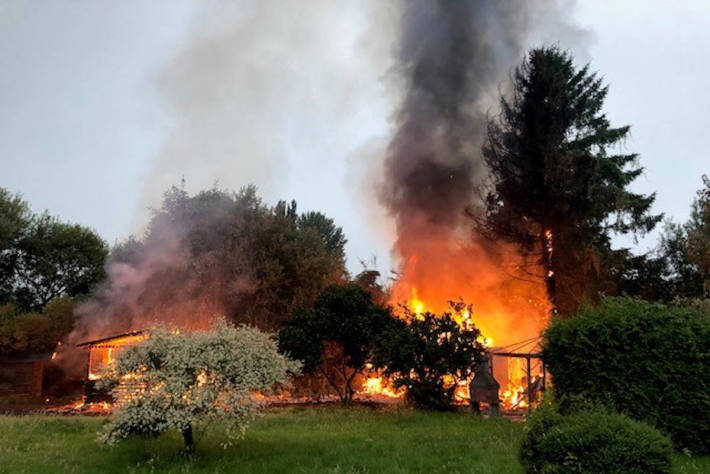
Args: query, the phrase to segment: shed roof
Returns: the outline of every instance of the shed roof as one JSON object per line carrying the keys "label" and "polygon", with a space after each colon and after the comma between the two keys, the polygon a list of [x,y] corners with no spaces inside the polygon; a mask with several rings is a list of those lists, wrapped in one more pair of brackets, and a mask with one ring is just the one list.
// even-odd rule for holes
{"label": "shed roof", "polygon": [[48,352],[18,352],[6,354],[0,354],[0,362],[6,363],[15,362],[29,362],[38,361],[51,360],[53,353],[52,351]]}
{"label": "shed roof", "polygon": [[148,333],[144,330],[138,330],[129,332],[110,336],[88,341],[77,344],[77,348],[90,348],[97,345],[102,344],[108,344],[112,341],[128,337],[144,335]]}

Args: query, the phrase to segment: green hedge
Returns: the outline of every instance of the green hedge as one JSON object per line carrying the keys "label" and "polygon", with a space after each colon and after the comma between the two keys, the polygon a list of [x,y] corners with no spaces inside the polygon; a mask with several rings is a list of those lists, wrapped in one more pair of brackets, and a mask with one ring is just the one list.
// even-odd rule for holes
{"label": "green hedge", "polygon": [[569,319],[556,319],[544,333],[543,356],[552,377],[555,392],[559,399],[580,397],[600,402],[636,419],[646,421],[669,434],[678,448],[687,448],[696,453],[710,453],[710,315],[700,307],[669,306],[625,298],[608,298],[598,306],[583,309],[580,314]]}
{"label": "green hedge", "polygon": [[570,415],[561,415],[551,406],[545,406],[536,410],[526,425],[526,434],[520,449],[520,459],[526,473],[543,473],[548,474],[580,472],[585,473],[623,473],[628,474],[669,473],[671,468],[672,443],[668,439],[652,426],[600,408],[577,412]]}

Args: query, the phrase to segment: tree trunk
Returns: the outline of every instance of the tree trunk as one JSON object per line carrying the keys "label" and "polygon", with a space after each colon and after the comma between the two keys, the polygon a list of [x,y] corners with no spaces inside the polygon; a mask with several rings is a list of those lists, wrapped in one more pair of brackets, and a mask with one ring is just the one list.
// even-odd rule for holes
{"label": "tree trunk", "polygon": [[188,453],[193,453],[195,449],[195,445],[194,440],[192,426],[188,425],[187,429],[182,430],[182,434],[184,439],[185,445],[185,451]]}
{"label": "tree trunk", "polygon": [[553,256],[554,249],[553,234],[551,229],[546,229],[543,233],[542,245],[543,249],[543,266],[545,273],[545,279],[547,294],[549,300],[552,306],[551,313],[555,316],[558,312],[558,307],[556,281],[556,276],[554,271]]}

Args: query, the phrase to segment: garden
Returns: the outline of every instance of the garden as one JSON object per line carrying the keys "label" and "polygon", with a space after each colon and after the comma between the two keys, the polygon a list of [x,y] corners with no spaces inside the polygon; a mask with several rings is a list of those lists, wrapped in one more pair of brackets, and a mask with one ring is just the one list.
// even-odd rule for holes
{"label": "garden", "polygon": [[[342,227],[329,215],[282,198],[288,187],[271,194],[245,182],[231,190],[217,184],[192,193],[184,176],[149,207],[139,232],[109,244],[92,228],[47,212],[33,211],[22,195],[0,186],[0,473],[280,472],[285,473],[560,473],[658,474],[710,473],[710,179],[703,175],[684,222],[676,222],[655,209],[656,192],[639,192],[635,180],[645,172],[638,155],[625,149],[631,127],[612,125],[603,109],[610,89],[604,77],[556,43],[523,49],[516,29],[538,20],[525,1],[510,10],[492,2],[472,0],[457,2],[405,2],[398,7],[397,41],[391,71],[399,87],[390,140],[376,153],[379,165],[363,164],[379,180],[357,199],[375,197],[386,217],[367,220],[390,239],[390,268],[381,272],[376,261],[356,258]],[[644,252],[621,244],[654,233],[658,244]],[[206,102],[222,102],[224,89],[218,85]],[[191,129],[214,118],[207,112],[189,124]],[[333,194],[314,200],[308,192],[305,202],[330,204]],[[191,85],[172,92],[198,95]]]}

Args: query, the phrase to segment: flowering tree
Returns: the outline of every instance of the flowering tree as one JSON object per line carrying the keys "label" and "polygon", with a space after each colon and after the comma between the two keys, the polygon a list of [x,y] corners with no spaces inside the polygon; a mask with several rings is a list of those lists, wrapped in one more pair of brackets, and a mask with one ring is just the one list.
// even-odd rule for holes
{"label": "flowering tree", "polygon": [[234,327],[221,320],[213,329],[183,333],[159,327],[151,331],[150,338],[126,349],[119,355],[104,384],[112,384],[117,403],[116,414],[100,436],[102,442],[110,444],[133,435],[157,435],[172,429],[182,432],[187,452],[194,450],[193,426],[197,423],[207,423],[217,418],[224,421],[229,440],[241,437],[257,410],[258,402],[250,395],[253,391],[270,389],[274,384],[287,382],[289,372],[297,372],[301,365],[280,354],[275,343],[270,336],[254,328],[244,326]]}

